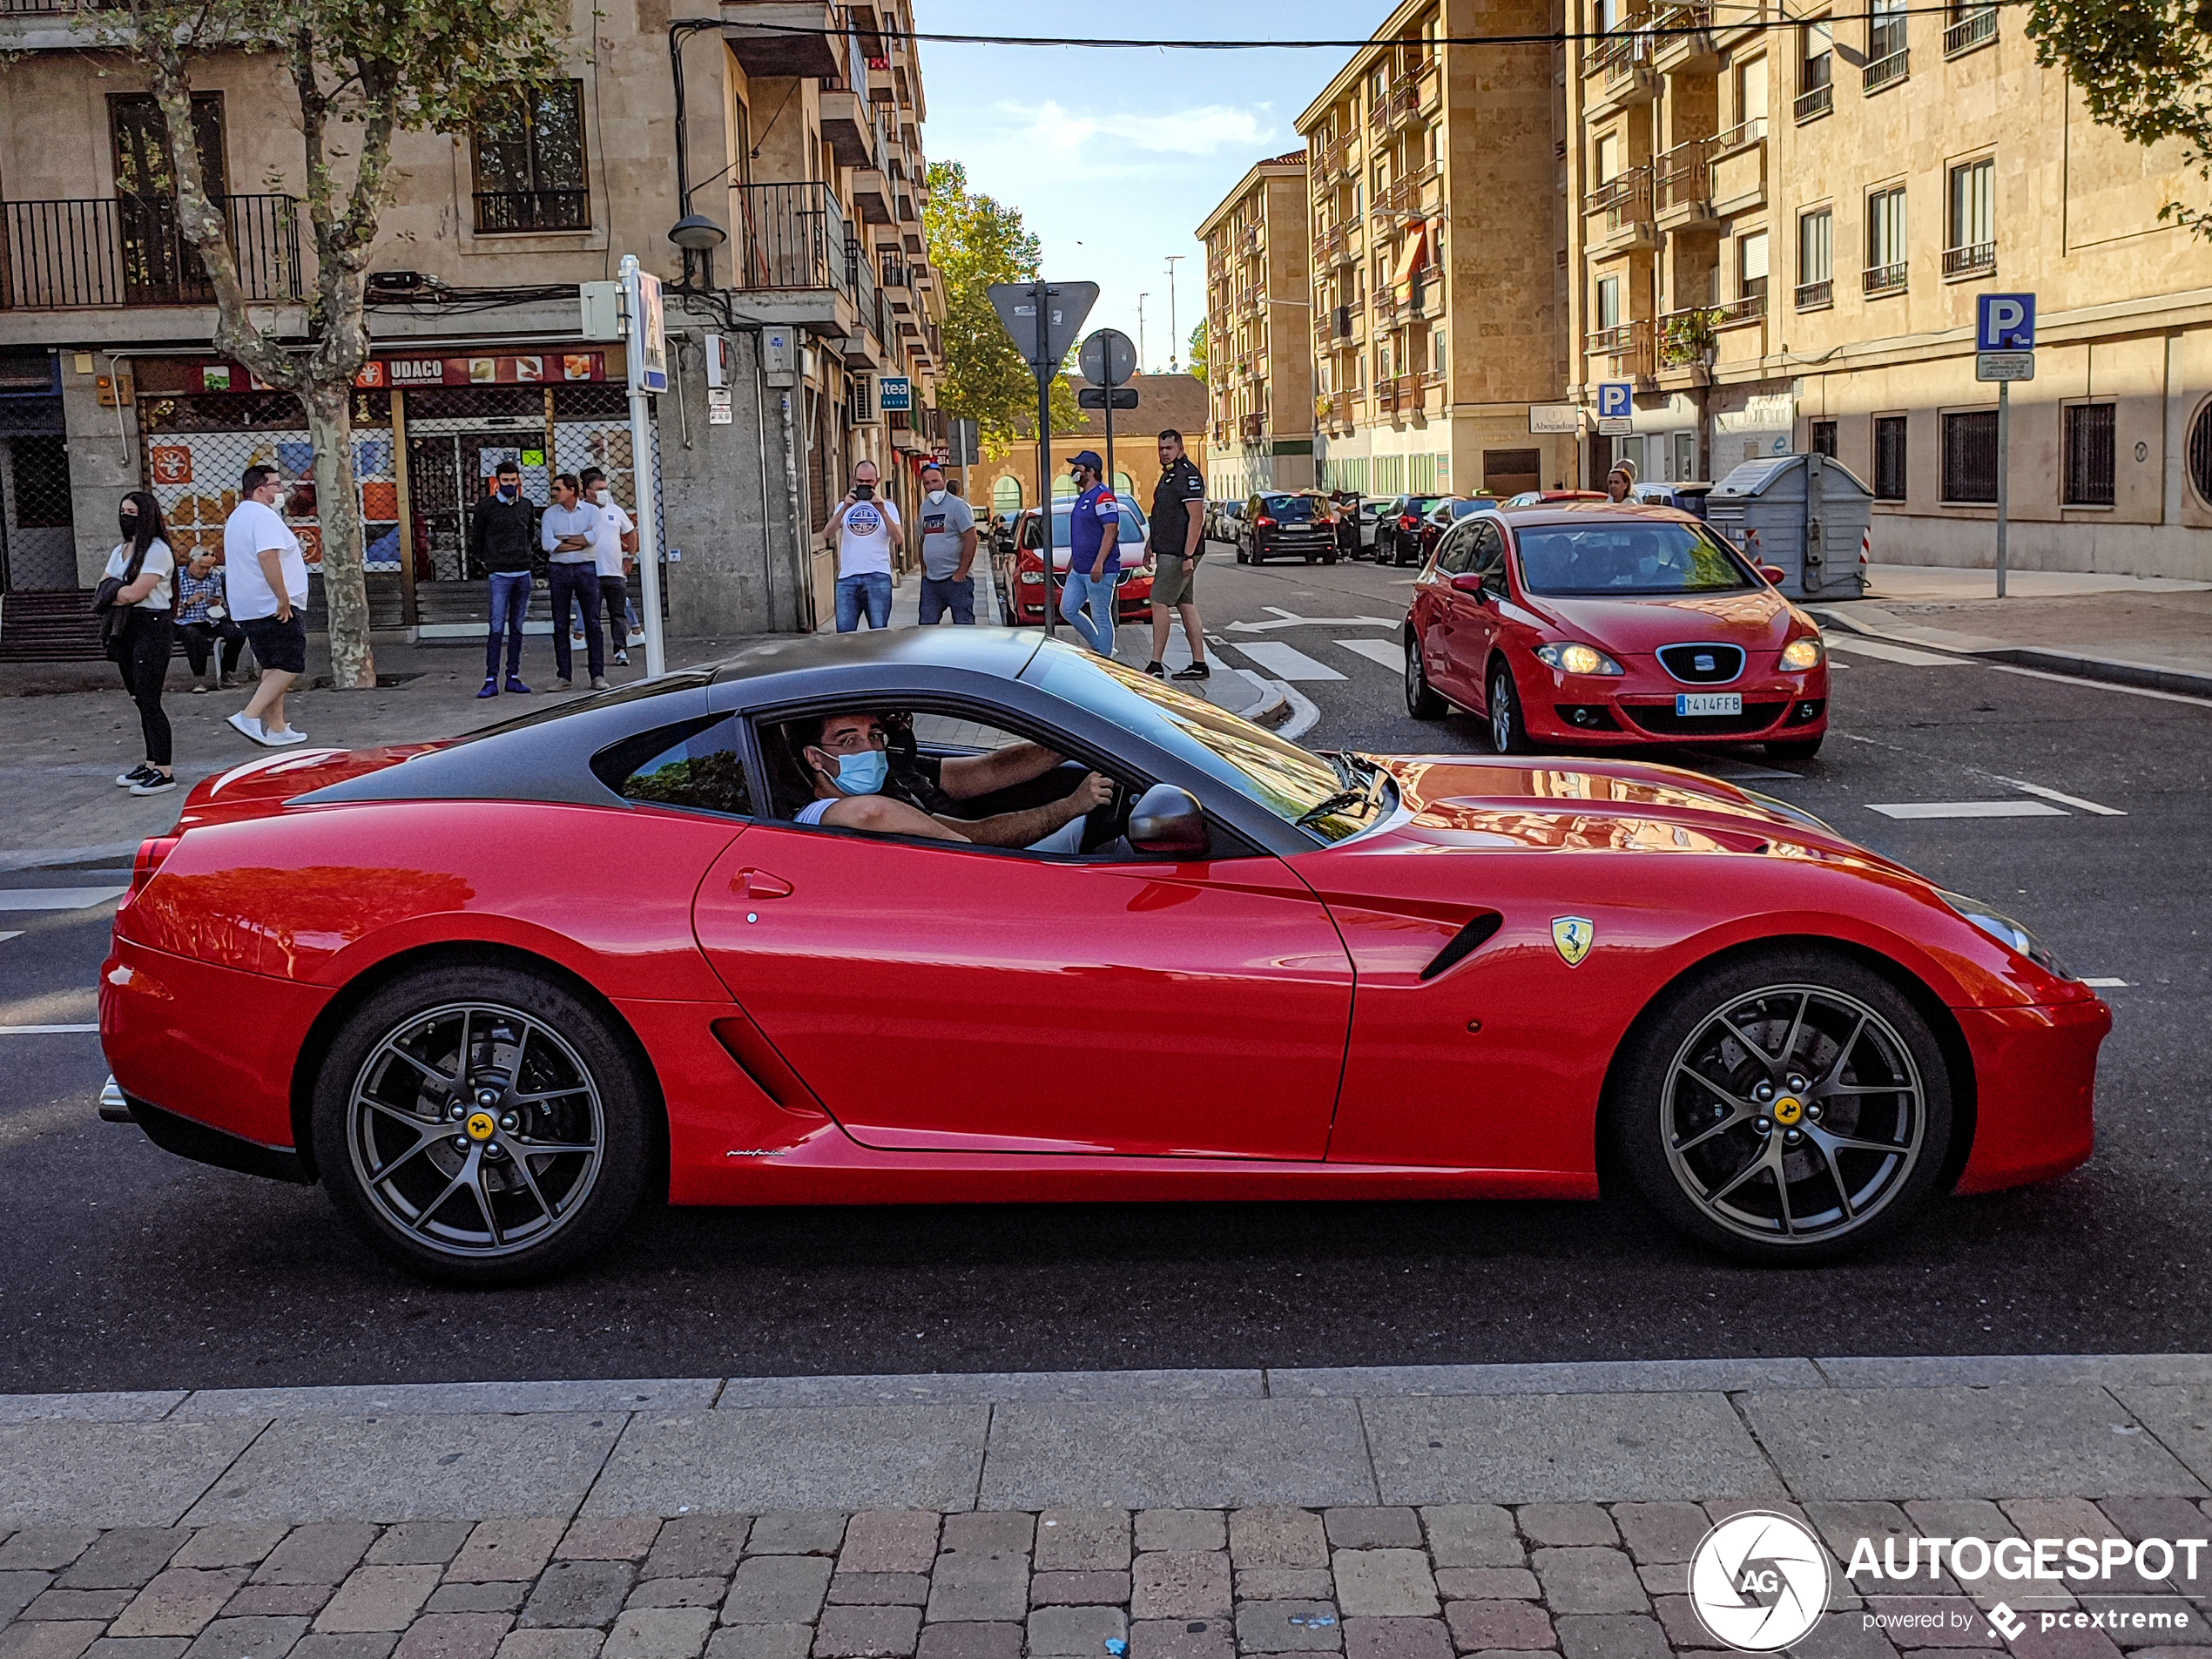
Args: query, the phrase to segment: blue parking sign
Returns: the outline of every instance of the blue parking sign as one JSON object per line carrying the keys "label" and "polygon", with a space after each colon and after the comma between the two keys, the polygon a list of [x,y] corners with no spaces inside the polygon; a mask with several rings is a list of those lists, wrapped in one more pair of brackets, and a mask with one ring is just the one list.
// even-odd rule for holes
{"label": "blue parking sign", "polygon": [[1633,388],[1631,382],[1601,382],[1598,388],[1598,413],[1601,419],[1630,417],[1633,413]]}
{"label": "blue parking sign", "polygon": [[1985,293],[1978,296],[1977,318],[1977,350],[1982,352],[2032,350],[2034,347],[2035,295],[2032,293]]}

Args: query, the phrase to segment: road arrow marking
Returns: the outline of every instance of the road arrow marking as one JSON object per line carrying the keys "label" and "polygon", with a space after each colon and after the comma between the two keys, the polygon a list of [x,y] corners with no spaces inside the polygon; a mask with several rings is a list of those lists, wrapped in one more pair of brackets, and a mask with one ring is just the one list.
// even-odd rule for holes
{"label": "road arrow marking", "polygon": [[1270,621],[1238,621],[1225,624],[1229,631],[1247,633],[1265,631],[1297,626],[1376,626],[1395,629],[1402,626],[1403,619],[1366,616],[1336,617],[1305,617],[1278,606],[1266,605],[1261,609],[1273,613],[1277,619]]}

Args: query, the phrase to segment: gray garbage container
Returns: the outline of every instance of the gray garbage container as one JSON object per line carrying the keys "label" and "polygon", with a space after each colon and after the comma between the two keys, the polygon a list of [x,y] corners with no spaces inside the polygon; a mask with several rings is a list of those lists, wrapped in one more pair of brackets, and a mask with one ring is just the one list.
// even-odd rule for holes
{"label": "gray garbage container", "polygon": [[1817,454],[1797,454],[1744,462],[1715,485],[1708,500],[1706,516],[1712,527],[1755,559],[1787,572],[1780,590],[1791,597],[1831,601],[1861,597],[1865,588],[1859,553],[1871,521],[1871,491],[1851,471],[1833,458]]}

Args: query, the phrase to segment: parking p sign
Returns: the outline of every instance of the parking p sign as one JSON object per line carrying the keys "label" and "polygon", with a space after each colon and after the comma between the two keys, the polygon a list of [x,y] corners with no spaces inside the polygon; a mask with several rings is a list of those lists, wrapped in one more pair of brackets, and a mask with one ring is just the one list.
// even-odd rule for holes
{"label": "parking p sign", "polygon": [[1601,419],[1629,417],[1633,415],[1632,388],[1631,382],[1601,382],[1598,388],[1598,414]]}
{"label": "parking p sign", "polygon": [[1977,350],[1980,352],[2027,351],[2034,348],[2035,296],[2032,293],[1985,293],[1978,296],[1977,325]]}

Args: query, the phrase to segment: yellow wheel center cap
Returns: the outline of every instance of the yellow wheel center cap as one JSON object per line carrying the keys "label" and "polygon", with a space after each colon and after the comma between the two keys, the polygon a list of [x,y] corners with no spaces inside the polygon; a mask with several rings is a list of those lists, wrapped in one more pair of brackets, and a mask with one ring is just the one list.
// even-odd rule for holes
{"label": "yellow wheel center cap", "polygon": [[1783,1096],[1774,1102],[1771,1115],[1777,1123],[1785,1126],[1794,1126],[1804,1116],[1804,1104],[1794,1096]]}
{"label": "yellow wheel center cap", "polygon": [[464,1126],[467,1133],[472,1140],[481,1143],[489,1141],[496,1130],[496,1121],[489,1111],[477,1111],[468,1116]]}

